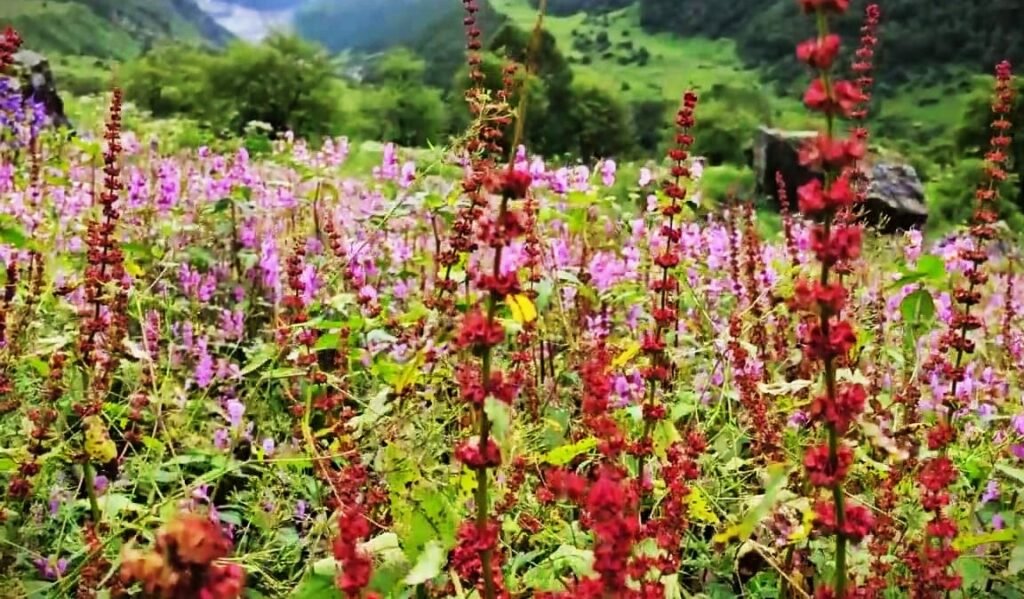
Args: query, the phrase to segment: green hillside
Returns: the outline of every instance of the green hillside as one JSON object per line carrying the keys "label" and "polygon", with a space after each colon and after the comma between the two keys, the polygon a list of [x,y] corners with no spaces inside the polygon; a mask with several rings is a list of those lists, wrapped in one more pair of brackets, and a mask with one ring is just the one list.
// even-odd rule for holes
{"label": "green hillside", "polygon": [[0,25],[11,25],[20,31],[28,48],[51,54],[94,57],[104,59],[125,59],[137,56],[157,42],[164,39],[186,40],[191,39],[220,44],[230,39],[231,35],[197,7],[192,0],[1,0],[0,5]]}

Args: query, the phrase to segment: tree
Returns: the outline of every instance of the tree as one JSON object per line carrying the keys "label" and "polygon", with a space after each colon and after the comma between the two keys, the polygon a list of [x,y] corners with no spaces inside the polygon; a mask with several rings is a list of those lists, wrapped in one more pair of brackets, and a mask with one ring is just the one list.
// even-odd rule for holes
{"label": "tree", "polygon": [[207,112],[209,99],[206,73],[215,58],[207,51],[194,46],[182,44],[165,44],[154,48],[140,59],[127,65],[123,72],[123,84],[127,98],[158,116],[164,117],[179,114],[198,116]]}
{"label": "tree", "polygon": [[370,71],[368,81],[379,86],[367,96],[362,109],[363,115],[370,120],[378,138],[409,146],[420,146],[439,141],[445,129],[446,117],[440,90],[426,86],[423,82],[426,65],[425,61],[406,49],[398,49],[388,53],[377,62]]}
{"label": "tree", "polygon": [[266,122],[276,131],[291,130],[305,136],[330,133],[340,106],[333,94],[334,70],[327,54],[322,48],[304,41],[298,37],[277,33],[259,45],[237,42],[230,45],[224,54],[213,61],[207,73],[207,87],[217,107],[223,111],[231,130],[241,132],[250,121]]}
{"label": "tree", "polygon": [[572,108],[568,120],[571,124],[570,137],[575,155],[586,160],[627,155],[634,147],[634,132],[629,112],[626,106],[617,95],[607,89],[591,83],[575,82],[572,87]]}

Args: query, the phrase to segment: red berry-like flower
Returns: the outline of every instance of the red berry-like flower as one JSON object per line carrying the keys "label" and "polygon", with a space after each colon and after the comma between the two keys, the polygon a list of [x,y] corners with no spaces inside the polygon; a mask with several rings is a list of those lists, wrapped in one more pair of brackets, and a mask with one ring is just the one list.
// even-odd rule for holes
{"label": "red berry-like flower", "polygon": [[840,49],[840,39],[838,35],[830,34],[823,38],[816,38],[805,41],[797,46],[797,55],[798,59],[815,69],[826,70],[830,69]]}
{"label": "red berry-like flower", "polygon": [[853,452],[846,444],[840,444],[836,457],[836,464],[832,465],[828,443],[808,449],[805,454],[804,463],[811,484],[820,487],[831,487],[842,482],[853,462]]}

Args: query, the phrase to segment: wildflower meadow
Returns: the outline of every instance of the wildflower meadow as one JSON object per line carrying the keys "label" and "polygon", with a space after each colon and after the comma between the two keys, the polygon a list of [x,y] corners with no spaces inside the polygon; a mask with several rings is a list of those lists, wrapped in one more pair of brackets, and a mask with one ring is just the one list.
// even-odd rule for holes
{"label": "wildflower meadow", "polygon": [[[129,97],[116,86],[105,95],[104,126],[75,134],[50,126],[45,109],[0,76],[0,597],[217,599],[526,598],[662,599],[748,597],[762,599],[1024,597],[1024,284],[1018,235],[998,213],[1015,134],[1013,75],[1008,61],[993,66],[988,144],[969,223],[940,238],[917,229],[883,234],[862,218],[868,183],[876,44],[885,45],[885,6],[865,7],[860,39],[841,39],[829,26],[851,9],[848,0],[798,0],[791,13],[806,24],[807,39],[793,39],[792,60],[804,68],[802,103],[819,131],[800,145],[798,163],[817,174],[791,194],[779,172],[780,226],[766,226],[753,198],[735,192],[722,202],[701,194],[704,165],[692,149],[701,134],[701,94],[681,88],[674,120],[663,127],[667,152],[639,170],[624,169],[612,156],[573,165],[536,155],[523,143],[531,97],[518,89],[542,64],[507,62],[497,91],[486,89],[477,3],[464,0],[470,125],[443,147],[412,148],[386,143],[374,165],[355,165],[347,137],[312,142],[283,132],[258,153],[243,145],[177,150],[136,134],[122,116]],[[23,39],[10,28],[0,42],[0,71],[7,71]],[[529,46],[535,50],[544,27],[543,3]]]}

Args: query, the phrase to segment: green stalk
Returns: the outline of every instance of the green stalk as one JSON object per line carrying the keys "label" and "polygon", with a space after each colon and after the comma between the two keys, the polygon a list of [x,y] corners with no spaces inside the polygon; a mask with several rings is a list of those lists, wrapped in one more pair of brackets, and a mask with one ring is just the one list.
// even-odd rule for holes
{"label": "green stalk", "polygon": [[101,519],[101,513],[95,488],[95,474],[91,462],[87,459],[83,466],[83,476],[90,507],[91,514],[94,524],[99,526]]}

